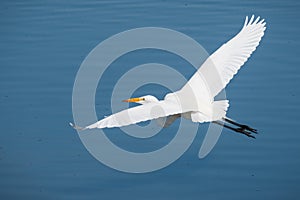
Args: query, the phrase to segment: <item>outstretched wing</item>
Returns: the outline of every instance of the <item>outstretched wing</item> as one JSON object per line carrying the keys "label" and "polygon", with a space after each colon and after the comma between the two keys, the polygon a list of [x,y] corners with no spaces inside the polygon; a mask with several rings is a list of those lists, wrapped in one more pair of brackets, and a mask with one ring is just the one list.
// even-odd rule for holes
{"label": "outstretched wing", "polygon": [[[193,88],[199,88],[196,92],[201,93],[201,95],[196,95],[204,100],[208,100],[212,101],[215,96],[223,89],[224,89],[229,82],[247,60],[259,44],[262,37],[266,28],[266,23],[258,17],[254,20],[253,14],[249,22],[247,16],[243,27],[239,33],[229,41],[223,45],[210,56],[203,64],[184,87],[183,89],[187,87]],[[204,84],[204,88],[200,88],[198,87],[203,87]]]}
{"label": "outstretched wing", "polygon": [[[181,107],[180,105],[172,101],[169,101],[166,100],[162,101],[150,103],[149,103],[124,110],[109,116],[99,121],[84,128],[82,129],[104,128],[108,128],[126,126],[132,124],[134,124],[140,122],[159,118],[180,113],[182,112]],[[75,128],[77,127],[72,126]]]}

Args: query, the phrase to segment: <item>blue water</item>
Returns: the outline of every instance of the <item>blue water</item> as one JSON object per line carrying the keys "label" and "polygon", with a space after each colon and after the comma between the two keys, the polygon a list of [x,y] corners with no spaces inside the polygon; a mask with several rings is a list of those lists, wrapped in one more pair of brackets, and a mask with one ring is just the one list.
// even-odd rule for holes
{"label": "blue water", "polygon": [[[1,112],[0,157],[0,199],[7,199],[184,199],[297,199],[300,194],[300,137],[298,123],[300,116],[300,70],[299,65],[300,5],[299,1],[218,1],[154,1],[144,2],[127,0],[120,1],[1,1],[0,16],[0,108]],[[203,139],[204,127],[199,129],[198,134],[193,144],[181,158],[171,165],[161,170],[146,174],[130,174],[119,172],[105,166],[92,157],[82,144],[77,133],[67,125],[72,119],[72,89],[77,71],[87,54],[100,42],[117,33],[133,28],[150,26],[170,28],[184,33],[198,41],[210,53],[237,33],[243,22],[245,15],[258,14],[267,20],[266,34],[257,50],[228,87],[226,91],[231,104],[228,116],[258,128],[260,133],[255,141],[225,130],[213,151],[204,160],[199,160],[197,156],[200,145]],[[96,109],[109,111],[109,106],[97,96],[98,102]],[[143,59],[149,55],[149,51],[142,51],[137,63],[143,63]],[[127,58],[126,66],[136,63]],[[157,95],[161,97],[165,91],[162,87]],[[185,73],[192,75],[190,68],[186,68]],[[165,63],[172,62],[167,54]],[[158,144],[154,143],[146,143],[150,147]],[[111,87],[107,80],[107,90]],[[154,90],[149,86],[146,90]]]}

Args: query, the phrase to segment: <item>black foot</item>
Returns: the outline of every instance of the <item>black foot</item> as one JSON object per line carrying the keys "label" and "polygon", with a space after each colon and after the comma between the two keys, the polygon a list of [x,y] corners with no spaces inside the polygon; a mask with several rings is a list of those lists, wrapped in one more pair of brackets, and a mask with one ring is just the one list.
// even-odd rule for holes
{"label": "black foot", "polygon": [[247,130],[253,133],[258,134],[258,133],[257,129],[252,128],[246,125],[241,125],[240,127],[243,129]]}
{"label": "black foot", "polygon": [[213,123],[215,123],[219,125],[224,127],[225,128],[229,129],[236,132],[247,136],[248,137],[256,139],[254,138],[256,137],[250,134],[253,133],[248,130],[241,127],[238,128],[232,127],[219,121],[213,121]]}
{"label": "black foot", "polygon": [[242,134],[246,135],[248,137],[254,138],[255,140],[256,137],[252,135],[251,136],[251,132],[246,130],[247,129],[241,128],[234,128],[234,132],[235,131]]}
{"label": "black foot", "polygon": [[258,134],[258,133],[257,129],[255,129],[251,127],[250,127],[247,125],[241,124],[227,118],[224,118],[224,121],[232,124],[239,127],[244,130],[249,131],[253,133]]}

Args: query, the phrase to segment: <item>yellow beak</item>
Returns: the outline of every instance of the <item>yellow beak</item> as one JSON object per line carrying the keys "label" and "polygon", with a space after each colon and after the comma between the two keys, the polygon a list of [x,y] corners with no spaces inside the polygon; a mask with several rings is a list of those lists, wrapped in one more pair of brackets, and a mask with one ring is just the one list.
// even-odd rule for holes
{"label": "yellow beak", "polygon": [[128,99],[122,101],[124,102],[138,102],[144,100],[143,98],[132,98]]}

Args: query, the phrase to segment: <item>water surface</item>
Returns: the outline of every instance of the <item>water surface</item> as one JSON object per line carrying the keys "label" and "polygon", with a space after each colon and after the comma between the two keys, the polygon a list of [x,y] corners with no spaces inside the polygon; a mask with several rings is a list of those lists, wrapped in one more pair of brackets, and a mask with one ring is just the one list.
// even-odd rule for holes
{"label": "water surface", "polygon": [[[299,196],[300,168],[300,136],[298,127],[300,91],[299,44],[299,15],[300,3],[296,1],[249,1],[245,2],[227,1],[158,1],[144,2],[128,0],[122,1],[84,1],[80,2],[58,1],[1,1],[0,18],[0,64],[0,99],[1,121],[0,148],[0,199],[31,199],[35,198],[52,199],[121,199],[252,199],[295,199]],[[86,151],[76,132],[69,127],[68,123],[72,118],[72,89],[75,77],[81,63],[86,56],[98,43],[115,34],[132,28],[152,26],[170,28],[185,33],[199,42],[211,53],[226,41],[236,34],[241,27],[245,16],[253,14],[260,15],[267,20],[267,31],[258,49],[227,88],[227,95],[231,105],[228,115],[259,129],[260,133],[255,141],[225,130],[211,154],[203,160],[199,160],[197,155],[207,127],[201,127],[193,144],[181,158],[165,169],[150,174],[129,174],[118,172],[103,165],[96,160]],[[130,66],[150,62],[162,62],[178,67],[185,62],[168,54],[159,57],[157,52],[141,51],[119,61],[119,65]],[[98,114],[109,112],[110,107],[105,99],[98,97],[96,106]],[[144,151],[161,144],[155,141],[147,143]],[[155,85],[149,86],[145,90],[155,90],[162,98],[165,90],[157,91]],[[108,95],[113,82],[107,78],[105,84]],[[183,73],[190,77],[193,71],[187,66]],[[114,72],[113,67],[106,76]]]}

